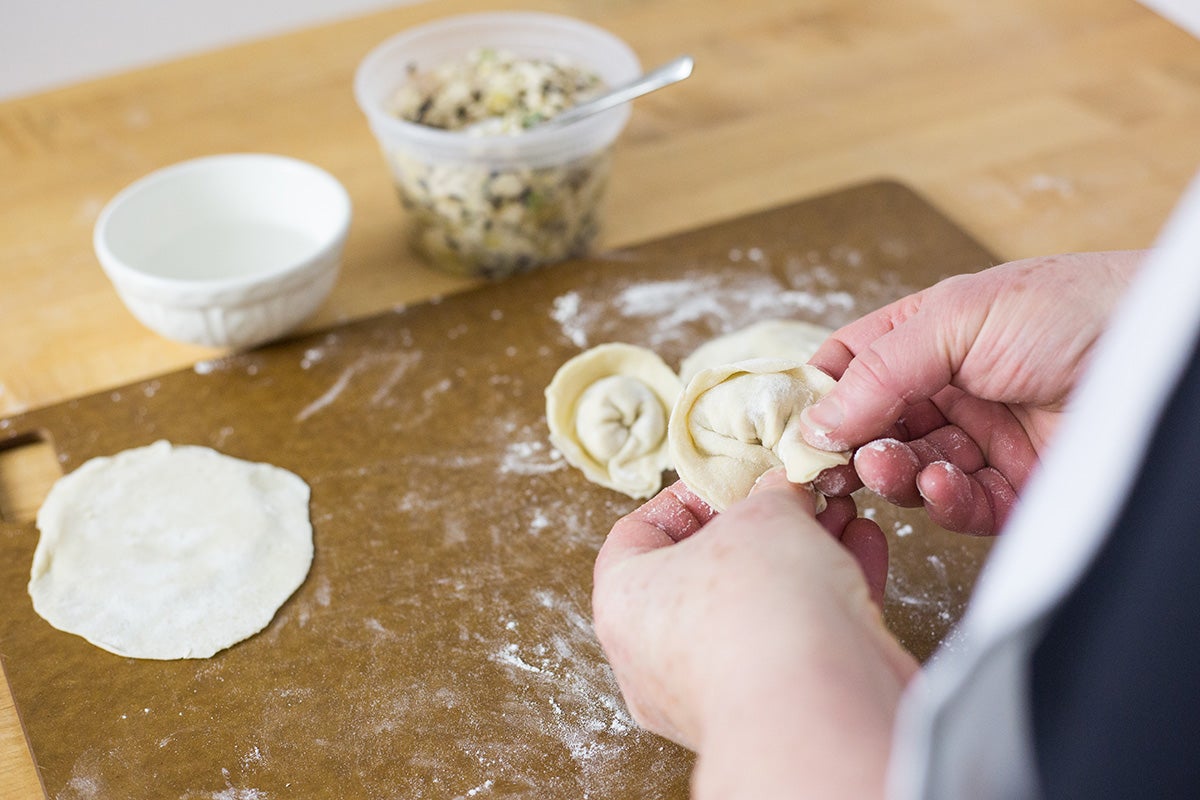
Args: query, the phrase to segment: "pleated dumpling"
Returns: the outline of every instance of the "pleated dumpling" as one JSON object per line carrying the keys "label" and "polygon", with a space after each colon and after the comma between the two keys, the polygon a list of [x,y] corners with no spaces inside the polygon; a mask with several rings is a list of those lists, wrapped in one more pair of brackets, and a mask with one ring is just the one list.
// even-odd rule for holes
{"label": "pleated dumpling", "polygon": [[809,483],[826,468],[849,463],[850,453],[821,451],[806,444],[799,431],[799,413],[833,388],[835,381],[817,368],[789,360],[756,359],[704,369],[693,377],[676,403],[669,421],[669,455],[679,476],[699,496],[719,512],[747,495],[760,475],[775,467],[785,466],[788,478],[795,483]]}
{"label": "pleated dumpling", "polygon": [[654,352],[630,344],[612,343],[591,348],[562,365],[545,391],[550,440],[569,463],[583,471],[588,480],[638,499],[650,497],[662,487],[662,472],[669,467],[667,425],[671,409],[683,386],[673,370]]}

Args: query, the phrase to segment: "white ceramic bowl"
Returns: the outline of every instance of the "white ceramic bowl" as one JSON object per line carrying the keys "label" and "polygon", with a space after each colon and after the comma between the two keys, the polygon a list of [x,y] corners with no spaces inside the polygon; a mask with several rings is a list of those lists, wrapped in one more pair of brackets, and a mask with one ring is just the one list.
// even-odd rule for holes
{"label": "white ceramic bowl", "polygon": [[[590,247],[600,227],[601,205],[607,182],[611,146],[631,116],[628,103],[563,127],[535,128],[515,136],[483,135],[438,129],[397,118],[392,107],[396,92],[412,75],[463,59],[472,50],[492,48],[528,58],[562,59],[598,75],[609,87],[627,82],[641,73],[638,57],[625,42],[605,30],[570,17],[534,12],[497,12],[452,16],[406,30],[382,42],[363,59],[355,74],[355,97],[378,141],[409,217],[413,248],[436,267],[473,276],[498,277],[583,254]],[[497,180],[514,181],[538,202],[497,206],[492,188]]]}
{"label": "white ceramic bowl", "polygon": [[119,192],[102,211],[94,229],[94,246],[100,263],[126,306],[145,326],[170,339],[200,345],[241,348],[280,337],[313,313],[327,296],[336,279],[351,217],[350,199],[341,184],[328,173],[308,163],[283,156],[263,154],[224,154],[186,161],[153,172]]}

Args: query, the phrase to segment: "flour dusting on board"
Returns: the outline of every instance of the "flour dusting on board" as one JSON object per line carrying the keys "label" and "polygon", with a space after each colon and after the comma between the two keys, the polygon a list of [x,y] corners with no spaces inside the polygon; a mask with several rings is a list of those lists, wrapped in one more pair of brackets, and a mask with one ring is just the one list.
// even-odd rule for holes
{"label": "flour dusting on board", "polygon": [[[550,694],[545,700],[549,707],[551,724],[573,757],[587,769],[603,769],[605,761],[619,752],[622,735],[636,728],[636,724],[625,708],[615,688],[611,672],[602,659],[598,659],[591,625],[570,599],[548,590],[535,592],[534,599],[559,623],[548,637],[529,646],[514,640],[506,643],[491,655],[491,659],[513,671],[512,680],[519,685],[534,681],[550,689]],[[521,628],[518,619],[504,620],[504,630],[515,632]],[[530,719],[544,718],[546,709],[533,709],[541,712]]]}
{"label": "flour dusting on board", "polygon": [[78,757],[72,767],[72,773],[64,788],[56,795],[56,800],[103,800],[108,794],[107,783],[102,776],[103,761],[95,750],[88,750]]}
{"label": "flour dusting on board", "polygon": [[500,469],[504,472],[525,475],[531,475],[557,471],[567,467],[566,461],[558,451],[541,438],[512,441],[506,447]]}
{"label": "flour dusting on board", "polygon": [[[382,380],[375,379],[370,397],[370,405],[379,405],[387,403],[394,389],[408,371],[422,360],[420,352],[372,353],[361,357],[343,370],[326,390],[300,410],[295,416],[295,422],[303,422],[336,402],[357,375],[368,370],[376,371],[380,365],[385,367]],[[314,356],[314,352],[309,349],[302,364],[312,365],[319,362],[320,358]]]}
{"label": "flour dusting on board", "polygon": [[558,322],[562,328],[563,333],[580,348],[588,348],[588,341],[586,329],[586,318],[580,318],[581,297],[577,291],[570,291],[554,299],[551,314],[552,318]]}
{"label": "flour dusting on board", "polygon": [[[699,268],[681,278],[636,282],[604,296],[593,296],[578,288],[555,297],[550,314],[564,336],[582,350],[604,341],[624,341],[620,320],[635,320],[650,328],[646,340],[635,343],[648,347],[670,349],[694,341],[698,325],[715,337],[769,317],[803,319],[838,328],[875,307],[910,291],[893,272],[884,270],[863,279],[858,274],[865,258],[860,250],[843,245],[824,252],[771,254],[758,247],[731,248],[729,261],[750,263],[753,267],[741,273],[717,273]],[[856,293],[846,290],[843,274],[848,269],[859,278]]]}

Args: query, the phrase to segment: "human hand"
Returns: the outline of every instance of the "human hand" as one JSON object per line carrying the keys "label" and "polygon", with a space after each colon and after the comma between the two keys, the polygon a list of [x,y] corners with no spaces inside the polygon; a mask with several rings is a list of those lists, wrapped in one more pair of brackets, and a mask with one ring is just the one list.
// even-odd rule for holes
{"label": "human hand", "polygon": [[[924,506],[933,521],[949,529],[978,534],[993,534],[1001,528],[1057,425],[1091,351],[1143,254],[1132,251],[1059,256],[1014,262],[974,274],[953,277],[870,314],[834,333],[809,362],[839,379],[834,391],[802,414],[802,432],[809,444],[831,450],[859,447],[852,464],[858,480],[895,505]],[[859,486],[844,468],[820,477],[816,484],[826,494],[845,494]]]}
{"label": "human hand", "polygon": [[917,665],[883,626],[879,609],[887,573],[887,543],[877,524],[857,517],[850,498],[832,498],[825,512],[814,516],[815,497],[807,488],[788,483],[781,470],[762,477],[750,496],[718,516],[679,481],[614,525],[597,559],[593,600],[596,630],[633,716],[647,728],[696,750],[700,757],[694,779],[695,796],[750,797],[790,796],[800,775],[815,796],[868,796],[881,793],[895,709],[902,690]]}

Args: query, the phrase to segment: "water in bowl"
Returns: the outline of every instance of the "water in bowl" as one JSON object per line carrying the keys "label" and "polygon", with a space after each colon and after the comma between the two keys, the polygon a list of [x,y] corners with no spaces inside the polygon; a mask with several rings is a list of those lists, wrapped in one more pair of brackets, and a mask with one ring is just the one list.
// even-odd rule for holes
{"label": "water in bowl", "polygon": [[311,257],[317,248],[315,240],[292,228],[267,222],[231,221],[199,226],[180,233],[149,253],[139,266],[146,272],[168,278],[188,280],[225,280],[273,272]]}

